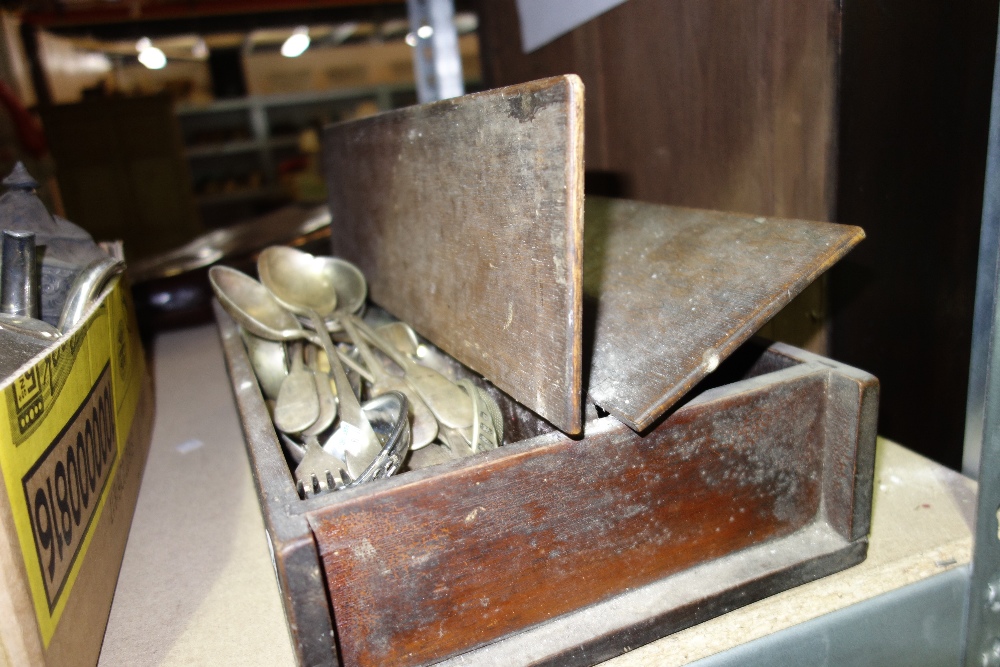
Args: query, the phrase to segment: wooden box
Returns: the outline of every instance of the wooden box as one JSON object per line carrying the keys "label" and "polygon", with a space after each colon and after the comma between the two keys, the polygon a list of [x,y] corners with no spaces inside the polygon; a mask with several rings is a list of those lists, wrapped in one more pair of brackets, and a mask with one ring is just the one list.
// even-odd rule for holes
{"label": "wooden box", "polygon": [[326,130],[334,251],[361,265],[371,283],[371,298],[488,380],[505,416],[507,445],[492,451],[315,498],[300,500],[234,321],[215,307],[295,649],[302,664],[385,665],[590,664],[747,603],[862,561],[867,547],[878,396],[877,380],[863,372],[785,345],[749,341],[754,331],[863,237],[857,228],[595,199],[583,204],[579,82],[566,77],[409,109]]}
{"label": "wooden box", "polygon": [[789,346],[747,344],[716,371],[717,376],[745,378],[701,392],[642,436],[610,416],[588,421],[581,441],[556,432],[543,433],[478,456],[396,476],[380,483],[301,501],[253,375],[236,325],[217,307],[223,341],[292,636],[301,664],[338,664],[337,650],[344,665],[420,665],[466,652],[463,664],[591,664],[779,591],[843,569],[864,559],[869,525],[878,389],[873,376]]}

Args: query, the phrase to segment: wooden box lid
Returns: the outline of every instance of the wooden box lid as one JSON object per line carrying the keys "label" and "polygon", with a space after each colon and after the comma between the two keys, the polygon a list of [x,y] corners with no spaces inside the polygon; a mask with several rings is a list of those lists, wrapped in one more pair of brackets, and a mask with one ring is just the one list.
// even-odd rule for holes
{"label": "wooden box lid", "polygon": [[859,227],[828,223],[799,221],[666,206],[592,197],[588,198],[585,213],[584,311],[585,315],[585,356],[591,360],[587,385],[590,400],[636,430],[643,431],[813,281],[865,237]]}
{"label": "wooden box lid", "polygon": [[860,228],[832,224],[770,219],[593,198],[583,205],[583,85],[573,74],[403,109],[330,126],[324,131],[323,148],[330,203],[333,253],[356,263],[367,276],[372,299],[414,327],[422,335],[567,434],[581,432],[583,394],[636,430],[646,428],[812,281],[864,237]]}

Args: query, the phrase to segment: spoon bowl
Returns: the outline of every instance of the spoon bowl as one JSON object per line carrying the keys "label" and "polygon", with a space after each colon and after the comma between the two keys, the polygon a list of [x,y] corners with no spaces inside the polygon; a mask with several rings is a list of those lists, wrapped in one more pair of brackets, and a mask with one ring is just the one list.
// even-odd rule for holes
{"label": "spoon bowl", "polygon": [[[250,334],[273,341],[288,342],[303,339],[317,346],[323,345],[319,335],[315,332],[304,329],[298,319],[284,308],[260,282],[240,271],[224,266],[214,266],[209,271],[209,280],[217,299],[227,313]],[[338,351],[338,357],[363,377],[370,380],[370,374],[354,360],[347,358]]]}
{"label": "spoon bowl", "polygon": [[320,401],[313,372],[303,366],[302,343],[297,343],[291,347],[291,366],[280,387],[273,415],[273,421],[277,429],[286,433],[299,433],[305,431],[316,422],[320,414]]}
{"label": "spoon bowl", "polygon": [[271,399],[276,399],[283,381],[288,374],[288,360],[284,343],[260,337],[250,333],[241,328],[242,337],[253,369],[264,396]]}
{"label": "spoon bowl", "polygon": [[[364,308],[367,297],[367,283],[364,276],[358,267],[348,261],[335,257],[324,256],[315,258],[322,267],[322,272],[326,275],[336,291],[338,303],[338,311],[354,314],[360,314]],[[336,318],[328,318],[326,323],[331,324],[337,321]]]}
{"label": "spoon bowl", "polygon": [[337,309],[338,295],[330,274],[326,269],[322,258],[285,246],[272,246],[265,249],[259,256],[257,266],[261,281],[280,304],[292,312],[305,315],[312,311],[323,317],[330,315]]}
{"label": "spoon bowl", "polygon": [[287,341],[304,338],[311,338],[294,316],[282,307],[261,283],[240,271],[224,266],[214,266],[209,271],[209,279],[217,298],[227,313],[250,333],[270,340]]}
{"label": "spoon bowl", "polygon": [[[342,332],[343,328],[340,322],[340,316],[345,313],[359,315],[363,313],[367,297],[367,283],[360,269],[353,264],[340,258],[328,256],[308,256],[312,259],[305,260],[300,257],[293,257],[292,253],[300,256],[304,253],[286,247],[287,252],[282,252],[283,257],[279,257],[277,252],[271,255],[275,261],[296,262],[308,272],[302,275],[312,275],[318,284],[323,284],[325,290],[327,285],[336,295],[336,309],[322,317],[327,330],[336,333]],[[303,324],[310,326],[311,322],[304,318]],[[294,290],[294,285],[288,286]],[[323,312],[321,308],[315,310]]]}

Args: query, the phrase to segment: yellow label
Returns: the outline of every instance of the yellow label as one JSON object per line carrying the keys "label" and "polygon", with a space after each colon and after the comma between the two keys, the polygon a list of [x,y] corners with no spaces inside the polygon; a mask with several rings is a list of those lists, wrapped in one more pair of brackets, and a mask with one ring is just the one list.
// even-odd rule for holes
{"label": "yellow label", "polygon": [[5,410],[0,410],[0,462],[32,594],[35,611],[44,645],[48,646],[81,567],[124,456],[145,370],[144,361],[126,285],[120,280],[84,324],[2,390]]}

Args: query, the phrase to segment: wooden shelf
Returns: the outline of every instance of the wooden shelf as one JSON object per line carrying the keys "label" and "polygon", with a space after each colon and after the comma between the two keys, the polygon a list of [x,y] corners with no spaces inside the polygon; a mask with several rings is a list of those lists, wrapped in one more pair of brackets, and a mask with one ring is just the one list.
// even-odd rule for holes
{"label": "wooden shelf", "polygon": [[206,144],[190,146],[185,149],[184,154],[188,158],[202,158],[222,156],[257,151],[262,147],[261,142],[251,139],[246,140],[239,140],[222,143]]}
{"label": "wooden shelf", "polygon": [[[254,202],[265,205],[267,200],[287,199],[287,194],[278,187],[279,176],[277,166],[281,159],[297,151],[301,131],[325,120],[335,121],[353,114],[356,104],[373,102],[381,111],[392,108],[399,94],[414,94],[415,88],[412,84],[386,84],[333,90],[256,96],[219,100],[206,104],[183,104],[175,106],[175,113],[188,143],[184,152],[194,182],[241,180],[254,171],[262,175],[260,188],[198,196],[195,201],[204,218],[213,218],[213,225],[221,224],[219,220],[233,222],[246,214],[247,205]],[[242,136],[231,141],[210,141],[215,137]],[[193,141],[199,135],[203,141]]]}

